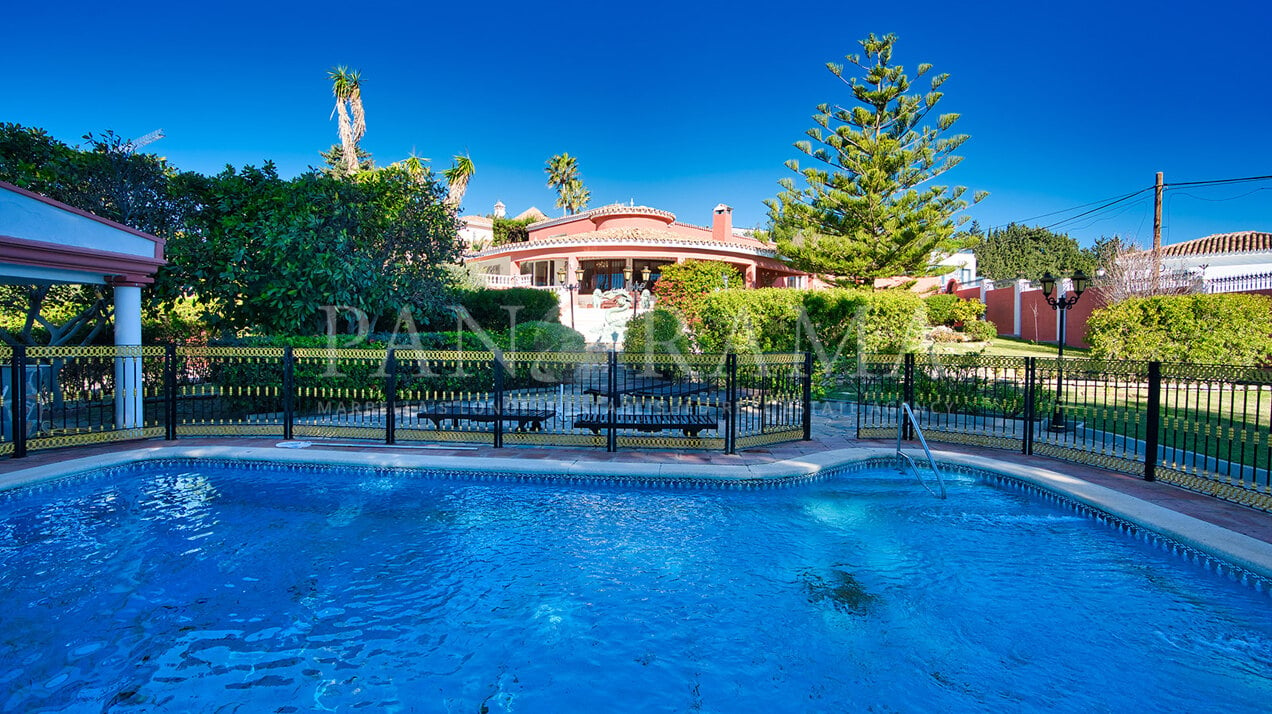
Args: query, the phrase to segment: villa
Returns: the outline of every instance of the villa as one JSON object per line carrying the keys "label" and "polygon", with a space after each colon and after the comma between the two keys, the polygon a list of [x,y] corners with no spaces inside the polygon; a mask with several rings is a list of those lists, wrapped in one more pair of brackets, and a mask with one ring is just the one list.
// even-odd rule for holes
{"label": "villa", "polygon": [[[489,247],[493,233],[493,222],[488,217],[464,216],[465,228],[460,232],[471,251],[466,260],[480,267],[492,287],[530,286],[537,287],[563,287],[576,284],[578,293],[627,289],[632,275],[638,282],[655,283],[663,266],[692,259],[723,261],[736,266],[743,273],[746,287],[804,287],[810,277],[785,265],[777,256],[774,246],[755,237],[751,231],[735,229],[732,224],[732,208],[721,203],[714,208],[710,227],[679,222],[673,213],[645,206],[612,204],[564,217],[540,220],[531,224],[527,241]],[[503,217],[503,204],[495,204],[495,217]],[[533,208],[518,217],[526,217],[538,212]]]}

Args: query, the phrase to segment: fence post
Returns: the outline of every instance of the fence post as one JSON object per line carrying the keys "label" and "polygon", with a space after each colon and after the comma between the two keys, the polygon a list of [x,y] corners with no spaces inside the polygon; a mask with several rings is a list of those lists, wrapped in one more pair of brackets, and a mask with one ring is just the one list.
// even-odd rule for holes
{"label": "fence post", "polygon": [[386,432],[385,441],[386,445],[392,445],[396,443],[396,401],[397,379],[397,366],[395,348],[388,348],[386,355],[386,383],[385,388]]}
{"label": "fence post", "polygon": [[[915,353],[905,353],[903,357],[903,402],[913,407],[915,391]],[[897,415],[901,419],[903,438],[908,441],[913,439],[913,428],[910,420],[904,419],[902,413]]]}
{"label": "fence post", "polygon": [[13,346],[11,366],[12,409],[10,422],[13,430],[13,458],[25,457],[27,452],[26,413],[26,381],[25,377],[26,355],[26,346]]}
{"label": "fence post", "polygon": [[175,344],[169,343],[165,345],[164,366],[165,423],[165,439],[171,441],[177,439],[177,394],[176,373],[177,369],[176,360],[177,356]]}
{"label": "fence post", "polygon": [[1161,362],[1153,361],[1148,364],[1148,386],[1145,445],[1144,477],[1146,481],[1154,481],[1158,455],[1160,420],[1161,377]]}
{"label": "fence post", "polygon": [[284,440],[291,440],[294,436],[293,432],[295,407],[294,360],[294,354],[292,345],[285,345],[283,356],[283,436]]}
{"label": "fence post", "polygon": [[857,438],[861,438],[861,432],[864,421],[864,416],[867,406],[867,400],[864,390],[864,367],[862,355],[859,353],[856,357],[856,370],[854,379],[855,383],[856,413],[857,430],[856,434]]}
{"label": "fence post", "polygon": [[1034,422],[1036,414],[1036,357],[1025,357],[1025,372],[1023,425],[1024,431],[1022,439],[1022,455],[1029,455],[1033,453],[1034,431]]}
{"label": "fence post", "polygon": [[607,452],[617,452],[617,401],[619,397],[617,382],[617,359],[615,350],[611,350],[608,354],[607,363],[607,393],[608,397],[607,426]]}
{"label": "fence post", "polygon": [[726,355],[725,415],[726,419],[725,430],[725,454],[734,454],[736,450],[737,412],[736,406],[737,366],[737,354],[729,351]]}
{"label": "fence post", "polygon": [[[811,403],[812,399],[811,382],[811,376],[813,368],[813,355],[812,351],[805,351],[802,378],[802,392],[803,412],[802,417],[803,441],[811,441],[812,416]],[[859,405],[858,412],[861,411]]]}
{"label": "fence post", "polygon": [[504,388],[505,372],[504,357],[501,350],[493,350],[494,404],[495,419],[493,429],[493,448],[503,448],[503,423],[502,418],[504,411]]}

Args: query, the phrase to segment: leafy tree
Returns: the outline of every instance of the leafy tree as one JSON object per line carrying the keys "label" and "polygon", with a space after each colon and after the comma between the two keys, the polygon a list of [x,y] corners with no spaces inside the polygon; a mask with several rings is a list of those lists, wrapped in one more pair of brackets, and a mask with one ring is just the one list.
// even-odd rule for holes
{"label": "leafy tree", "polygon": [[12,346],[90,344],[104,332],[113,313],[113,308],[101,286],[90,286],[56,284],[0,285],[0,342]]}
{"label": "leafy tree", "polygon": [[1013,223],[1003,229],[991,230],[983,241],[973,248],[980,274],[994,280],[1008,280],[1023,278],[1037,281],[1045,272],[1067,276],[1079,269],[1092,276],[1097,268],[1095,252],[1081,249],[1076,240],[1064,234],[1057,234],[1040,227],[1028,227]]}
{"label": "leafy tree", "polygon": [[544,171],[549,175],[547,186],[556,190],[558,195],[555,206],[563,209],[567,215],[574,214],[586,208],[590,199],[590,192],[584,185],[578,171],[577,158],[565,153],[551,156]]}
{"label": "leafy tree", "polygon": [[191,220],[189,230],[168,243],[169,266],[162,270],[156,287],[163,299],[191,296],[205,309],[213,326],[224,331],[306,334],[321,330],[325,320],[324,306],[347,306],[365,312],[373,325],[407,305],[422,309],[422,320],[439,311],[445,292],[446,264],[458,255],[455,215],[443,205],[444,189],[429,175],[422,181],[400,165],[359,173],[352,180],[312,171],[289,181],[280,178],[271,162],[260,168],[228,169],[214,177],[192,177],[189,187],[204,208]]}
{"label": "leafy tree", "polygon": [[[947,74],[932,76],[927,93],[910,93],[911,84],[903,66],[891,63],[896,35],[871,36],[861,42],[865,56],[849,55],[846,59],[863,77],[847,76],[843,65],[828,63],[828,69],[849,87],[856,106],[820,104],[813,119],[816,124],[795,147],[815,162],[806,168],[794,159],[786,164],[804,180],[801,189],[789,178],[779,182],[783,190],[769,202],[770,235],[793,267],[857,284],[878,277],[931,274],[934,253],[956,251],[960,243],[954,239],[955,215],[967,206],[964,188],[929,183],[962,161],[954,152],[968,139],[968,135],[946,135],[960,116],[953,113],[939,115],[934,128],[924,123],[944,94],[938,90],[948,78]],[[919,64],[915,79],[929,74],[932,65]],[[977,203],[985,194],[977,193],[972,200]]]}
{"label": "leafy tree", "polygon": [[42,129],[24,127],[16,123],[0,122],[0,179],[26,189],[60,200],[70,188],[66,185],[73,182],[74,177],[67,174],[67,169],[72,163],[77,152],[66,144],[54,138]]}
{"label": "leafy tree", "polygon": [[0,179],[139,230],[168,239],[182,226],[185,215],[196,208],[179,189],[179,173],[157,155],[136,153],[129,142],[110,130],[99,136],[84,135],[85,147],[72,147],[50,136],[43,130],[4,122],[0,127]]}

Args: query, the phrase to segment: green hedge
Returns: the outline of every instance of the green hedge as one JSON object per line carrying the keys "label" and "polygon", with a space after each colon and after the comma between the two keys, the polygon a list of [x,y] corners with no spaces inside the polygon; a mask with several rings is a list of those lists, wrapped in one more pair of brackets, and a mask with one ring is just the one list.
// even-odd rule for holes
{"label": "green hedge", "polygon": [[536,352],[579,352],[585,350],[585,337],[579,332],[569,327],[553,322],[530,322],[523,324],[518,324],[516,330],[516,350]]}
{"label": "green hedge", "polygon": [[1247,294],[1198,294],[1132,298],[1094,311],[1087,322],[1087,342],[1091,345],[1093,357],[1109,359],[1249,365],[1263,364],[1272,353],[1272,297]]}
{"label": "green hedge", "polygon": [[915,294],[903,291],[873,292],[847,289],[801,290],[770,288],[766,289],[721,291],[702,297],[699,312],[702,322],[694,336],[702,352],[793,352],[810,350],[828,355],[852,356],[859,352],[878,353],[899,353],[916,349],[927,321],[923,301]]}
{"label": "green hedge", "polygon": [[517,324],[533,322],[559,322],[559,302],[554,291],[529,288],[513,288],[502,290],[459,291],[459,305],[466,309],[478,326],[487,331],[506,331],[510,324],[510,307],[514,313]]}
{"label": "green hedge", "polygon": [[923,300],[927,310],[927,320],[929,325],[954,327],[960,323],[966,324],[976,320],[985,313],[986,307],[979,299],[962,300],[958,296],[950,294],[937,294]]}

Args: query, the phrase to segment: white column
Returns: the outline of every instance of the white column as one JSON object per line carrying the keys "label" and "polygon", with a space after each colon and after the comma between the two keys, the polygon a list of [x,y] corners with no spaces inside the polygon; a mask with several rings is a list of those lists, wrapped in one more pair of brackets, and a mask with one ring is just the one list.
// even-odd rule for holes
{"label": "white column", "polygon": [[1021,327],[1022,307],[1021,294],[1028,285],[1028,280],[1016,280],[1013,284],[1013,322],[1012,335],[1019,338],[1022,334]]}
{"label": "white column", "polygon": [[[116,429],[139,428],[144,424],[143,410],[142,360],[139,355],[135,357],[120,357],[115,360],[115,411]],[[115,346],[140,346],[142,337],[141,320],[141,289],[139,285],[115,285],[114,293]]]}

